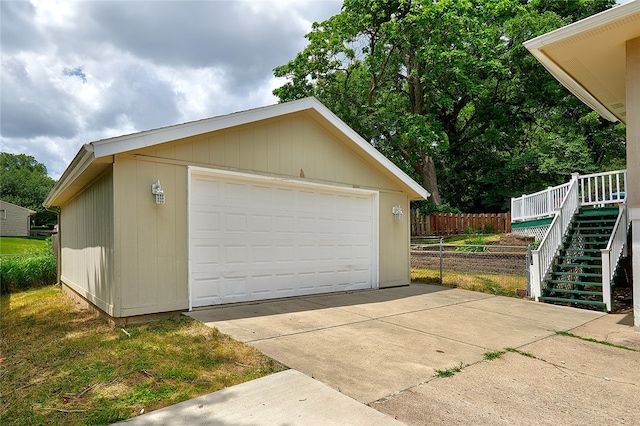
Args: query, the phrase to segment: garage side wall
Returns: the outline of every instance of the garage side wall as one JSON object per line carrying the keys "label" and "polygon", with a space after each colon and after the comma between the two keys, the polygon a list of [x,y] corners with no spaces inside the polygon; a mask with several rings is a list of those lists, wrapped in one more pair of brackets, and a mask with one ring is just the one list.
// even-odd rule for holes
{"label": "garage side wall", "polygon": [[[409,200],[406,194],[382,192],[380,196],[379,229],[379,270],[380,288],[407,285],[410,281],[410,249],[409,210]],[[392,213],[393,206],[400,206],[405,216],[400,220],[396,220]]]}
{"label": "garage side wall", "polygon": [[[120,316],[123,317],[188,309],[187,276],[187,179],[186,167],[178,165],[164,164],[119,157],[114,163],[116,213],[118,282],[121,289]],[[165,204],[159,205],[155,203],[155,197],[151,192],[151,185],[159,180],[165,193]]]}
{"label": "garage side wall", "polygon": [[61,268],[61,281],[83,297],[110,315],[116,315],[116,289],[113,284],[114,274],[114,232],[113,209],[113,172],[109,170],[69,202],[61,207],[60,220]]}

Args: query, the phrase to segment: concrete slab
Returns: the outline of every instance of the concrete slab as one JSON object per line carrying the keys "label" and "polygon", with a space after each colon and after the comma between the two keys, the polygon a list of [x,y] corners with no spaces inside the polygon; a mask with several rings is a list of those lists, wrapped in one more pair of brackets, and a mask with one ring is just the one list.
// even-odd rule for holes
{"label": "concrete slab", "polygon": [[532,320],[545,326],[548,330],[565,331],[591,321],[607,315],[605,313],[563,306],[540,303],[530,300],[505,297],[492,297],[464,304],[466,307],[473,308],[485,311],[503,314],[526,320]]}
{"label": "concrete slab", "polygon": [[423,332],[435,336],[464,343],[488,350],[501,350],[507,347],[519,347],[530,342],[555,334],[555,331],[530,320],[480,309],[471,308],[465,305],[447,306],[436,309],[416,312],[385,318],[384,321],[394,324]]}
{"label": "concrete slab", "polygon": [[568,374],[579,375],[586,375],[601,380],[640,386],[640,353],[638,352],[586,341],[573,337],[556,335],[547,339],[532,343],[521,348],[525,352],[530,353],[541,359],[562,369]]}
{"label": "concrete slab", "polygon": [[[196,311],[191,316],[257,348],[282,363],[296,369],[361,402],[367,403],[410,424],[446,423],[493,424],[501,422],[515,424],[581,424],[605,417],[589,417],[594,409],[607,410],[608,402],[590,404],[591,395],[610,400],[604,393],[613,391],[609,384],[614,380],[630,395],[637,390],[635,372],[626,383],[621,376],[629,360],[614,353],[593,354],[593,348],[581,346],[580,340],[556,335],[557,330],[583,331],[587,334],[604,333],[609,323],[598,326],[605,316],[600,313],[466,291],[423,285],[365,292],[325,295]],[[483,353],[502,349],[513,347],[540,353],[539,360],[511,352],[492,362],[483,361]],[[609,419],[634,420],[630,402],[613,402],[619,413],[608,412]],[[598,364],[622,362],[620,369],[598,371],[582,366],[591,358]],[[450,379],[434,378],[435,369],[447,369],[462,364],[463,370]],[[557,360],[566,357],[583,370],[568,368]],[[566,352],[554,352],[556,346],[567,346]],[[582,403],[589,406],[584,412],[576,412]],[[603,388],[589,392],[605,381]],[[639,353],[627,351],[632,358]],[[572,399],[575,392],[582,400]]]}
{"label": "concrete slab", "polygon": [[435,379],[370,405],[374,408],[410,425],[440,424],[507,425],[533,425],[640,424],[640,412],[637,405],[637,385],[603,380],[602,375],[578,374],[539,359],[530,358],[516,353],[506,353],[502,358],[491,361],[483,361],[468,367],[451,377]]}
{"label": "concrete slab", "polygon": [[425,285],[405,288],[387,289],[359,294],[355,297],[344,297],[344,295],[330,295],[312,299],[314,302],[326,306],[337,307],[346,311],[373,318],[383,318],[409,312],[418,311],[463,303],[495,297],[487,294],[456,289],[446,289],[438,291],[433,291],[431,286]]}
{"label": "concrete slab", "polygon": [[232,425],[239,426],[262,425],[286,425],[290,426],[315,424],[322,425],[383,425],[394,426],[402,423],[354,400],[303,374],[294,370],[288,370],[245,383],[130,419],[118,424],[127,426],[150,425],[197,426],[202,425]]}
{"label": "concrete slab", "polygon": [[188,315],[208,326],[217,328],[223,333],[230,335],[235,339],[246,343],[254,341],[305,332],[368,320],[368,318],[348,311],[324,306],[305,299],[294,299],[290,301],[282,301],[214,308],[205,310],[193,311]]}
{"label": "concrete slab", "polygon": [[363,403],[367,403],[433,378],[436,369],[445,369],[474,362],[482,358],[483,349],[376,320],[358,323],[260,341],[251,344],[267,355],[290,367],[300,371]]}
{"label": "concrete slab", "polygon": [[608,342],[633,348],[640,351],[640,332],[634,331],[633,313],[625,314],[609,314],[571,330],[571,333],[584,337]]}

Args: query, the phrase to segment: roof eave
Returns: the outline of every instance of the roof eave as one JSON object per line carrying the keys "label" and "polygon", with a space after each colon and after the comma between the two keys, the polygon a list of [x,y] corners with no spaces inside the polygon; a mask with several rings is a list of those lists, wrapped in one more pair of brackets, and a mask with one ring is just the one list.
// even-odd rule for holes
{"label": "roof eave", "polygon": [[567,89],[584,103],[606,119],[613,122],[620,121],[605,105],[600,102],[587,90],[567,73],[540,49],[527,46],[525,42],[525,46],[531,53],[547,70],[551,74]]}
{"label": "roof eave", "polygon": [[92,163],[95,159],[92,144],[84,144],[81,148],[63,174],[53,187],[43,203],[43,206],[47,209],[53,206],[56,206],[56,200]]}
{"label": "roof eave", "polygon": [[576,80],[567,73],[551,58],[545,52],[545,47],[566,40],[597,28],[602,27],[619,22],[630,16],[640,12],[640,0],[634,0],[604,11],[545,34],[524,42],[524,46],[532,53],[553,76],[584,103],[599,113],[602,117],[612,121],[619,121],[626,122],[623,118],[616,116],[614,112],[598,100]]}

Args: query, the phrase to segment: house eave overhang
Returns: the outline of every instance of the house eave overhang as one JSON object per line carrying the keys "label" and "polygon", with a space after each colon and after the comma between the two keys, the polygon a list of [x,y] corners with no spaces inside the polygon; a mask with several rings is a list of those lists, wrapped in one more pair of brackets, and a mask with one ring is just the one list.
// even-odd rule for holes
{"label": "house eave overhang", "polygon": [[96,163],[111,163],[115,155],[126,152],[153,146],[202,134],[213,132],[294,113],[314,111],[322,120],[347,138],[351,143],[351,148],[359,152],[366,159],[382,169],[399,184],[412,200],[425,199],[430,195],[427,191],[366,141],[315,98],[311,97],[298,100],[196,121],[92,142],[83,146],[44,202],[45,207],[58,206],[68,198],[67,194],[72,185],[88,170],[94,170]]}
{"label": "house eave overhang", "polygon": [[91,165],[95,159],[92,148],[90,144],[85,144],[80,150],[51,190],[42,205],[47,209],[48,209],[54,206],[61,206],[60,198],[67,190]]}
{"label": "house eave overhang", "polygon": [[525,42],[525,46],[555,78],[583,102],[608,120],[626,123],[625,74],[625,42],[640,36],[640,0],[635,0],[610,9]]}

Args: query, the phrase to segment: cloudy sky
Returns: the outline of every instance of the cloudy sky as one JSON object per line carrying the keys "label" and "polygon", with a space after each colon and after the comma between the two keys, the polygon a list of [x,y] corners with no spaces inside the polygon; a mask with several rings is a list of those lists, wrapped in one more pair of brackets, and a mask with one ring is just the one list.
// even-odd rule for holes
{"label": "cloudy sky", "polygon": [[46,166],[51,177],[58,178],[83,144],[97,140],[276,103],[271,91],[284,82],[273,77],[272,68],[290,61],[306,44],[305,36],[314,21],[322,21],[339,12],[342,2],[337,0],[165,1],[127,1],[1,0],[0,5],[1,84],[0,127],[0,151],[32,155]]}

